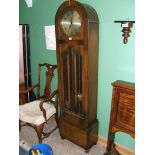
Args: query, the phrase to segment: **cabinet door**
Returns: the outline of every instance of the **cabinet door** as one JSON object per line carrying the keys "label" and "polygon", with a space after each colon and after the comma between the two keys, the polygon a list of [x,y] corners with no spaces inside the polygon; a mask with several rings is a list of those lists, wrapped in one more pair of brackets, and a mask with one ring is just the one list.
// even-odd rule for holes
{"label": "cabinet door", "polygon": [[[22,88],[23,90],[23,86],[24,84],[24,89],[27,89],[28,88],[32,86],[31,81],[31,69],[30,65],[31,67],[30,61],[31,63],[30,58],[30,38],[29,29],[29,25],[25,24],[23,25],[19,25],[19,80],[20,88]],[[35,95],[33,91],[31,91],[29,92],[24,95],[21,96],[25,96],[26,100],[25,100],[26,102],[35,100],[36,99]]]}
{"label": "cabinet door", "polygon": [[61,73],[62,94],[62,103],[63,103],[62,107],[64,111],[68,111],[72,112],[76,115],[80,117],[84,117],[85,113],[84,97],[83,92],[83,76],[84,72],[83,68],[84,63],[83,54],[83,46],[81,45],[74,46],[66,45],[62,45],[64,44],[60,45],[60,49]]}
{"label": "cabinet door", "polygon": [[115,113],[115,119],[116,117],[115,123],[116,125],[132,131],[134,131],[135,125],[135,98],[134,91],[130,90],[120,89],[117,90],[117,95],[118,97],[115,103],[115,110],[116,108]]}

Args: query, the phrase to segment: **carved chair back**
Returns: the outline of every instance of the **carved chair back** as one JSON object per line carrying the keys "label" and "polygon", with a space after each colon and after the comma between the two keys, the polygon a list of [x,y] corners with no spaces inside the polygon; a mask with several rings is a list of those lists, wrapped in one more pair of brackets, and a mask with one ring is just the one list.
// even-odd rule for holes
{"label": "carved chair back", "polygon": [[[53,65],[45,63],[43,64],[39,64],[38,73],[38,80],[37,95],[37,99],[42,99],[40,98],[48,99],[51,93],[51,86],[52,80],[54,76],[54,71],[57,67],[57,65]],[[46,73],[45,85],[44,92],[42,96],[41,95],[40,89],[41,85],[41,75],[42,77],[41,73],[41,69],[43,69],[43,67],[46,67],[46,71],[45,75]]]}

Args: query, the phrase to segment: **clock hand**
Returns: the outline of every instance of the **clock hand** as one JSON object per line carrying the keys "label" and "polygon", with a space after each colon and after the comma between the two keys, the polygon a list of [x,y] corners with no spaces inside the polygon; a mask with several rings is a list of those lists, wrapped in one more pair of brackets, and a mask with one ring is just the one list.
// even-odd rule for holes
{"label": "clock hand", "polygon": [[73,23],[73,17],[71,17],[71,26]]}
{"label": "clock hand", "polygon": [[68,30],[68,34],[72,33],[71,32],[71,28],[73,23],[73,17],[71,17],[70,22],[69,29]]}

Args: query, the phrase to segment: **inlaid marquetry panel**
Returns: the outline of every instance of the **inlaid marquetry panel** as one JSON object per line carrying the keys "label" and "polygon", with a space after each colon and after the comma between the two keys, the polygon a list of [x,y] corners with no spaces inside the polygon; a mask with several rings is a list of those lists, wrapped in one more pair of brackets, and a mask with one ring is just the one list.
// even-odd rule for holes
{"label": "inlaid marquetry panel", "polygon": [[135,101],[134,103],[135,99],[134,94],[132,92],[128,91],[128,93],[126,92],[120,92],[119,96],[118,105],[117,113],[116,122],[120,125],[132,130],[134,129],[135,125],[135,105],[134,107]]}

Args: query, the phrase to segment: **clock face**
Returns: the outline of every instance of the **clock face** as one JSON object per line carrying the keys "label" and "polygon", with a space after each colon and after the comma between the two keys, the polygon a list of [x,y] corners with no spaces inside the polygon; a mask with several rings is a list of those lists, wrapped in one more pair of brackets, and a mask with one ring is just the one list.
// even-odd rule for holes
{"label": "clock face", "polygon": [[81,18],[79,14],[76,10],[70,9],[72,10],[67,10],[62,17],[61,22],[62,29],[64,33],[68,36],[73,36],[77,34],[79,31],[80,33],[81,23]]}

